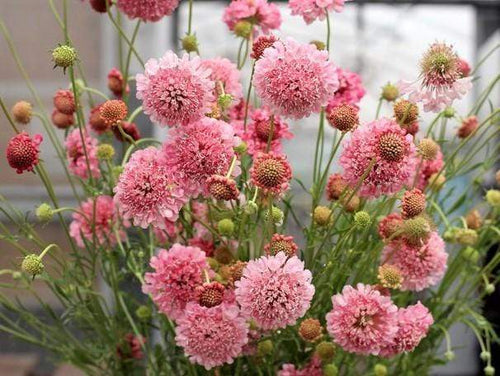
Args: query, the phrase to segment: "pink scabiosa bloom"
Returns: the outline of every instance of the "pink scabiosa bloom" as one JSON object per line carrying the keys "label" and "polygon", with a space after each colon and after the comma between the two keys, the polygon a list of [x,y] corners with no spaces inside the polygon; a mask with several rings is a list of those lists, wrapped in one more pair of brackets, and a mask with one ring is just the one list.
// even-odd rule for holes
{"label": "pink scabiosa bloom", "polygon": [[460,99],[469,91],[472,86],[472,77],[462,77],[460,60],[458,56],[451,46],[444,43],[435,42],[429,48],[424,55],[420,63],[420,79],[416,82],[407,82],[399,81],[398,86],[401,94],[409,94],[410,101],[415,102],[422,102],[425,112],[438,112],[451,105],[455,99]]}
{"label": "pink scabiosa bloom", "polygon": [[277,40],[275,36],[271,34],[272,35],[262,35],[257,37],[254,41],[252,45],[252,52],[250,53],[250,57],[256,60],[258,60],[262,57],[264,50],[272,46]]}
{"label": "pink scabiosa bloom", "polygon": [[353,131],[350,139],[344,144],[344,148],[340,157],[340,163],[344,169],[343,177],[352,187],[356,186],[363,176],[367,175],[361,183],[360,195],[366,197],[377,197],[383,194],[392,194],[398,191],[413,178],[417,164],[416,149],[411,135],[407,135],[394,120],[383,118],[359,127]]}
{"label": "pink scabiosa bloom", "polygon": [[420,291],[424,289],[437,284],[441,279],[446,271],[448,255],[445,250],[445,246],[444,242],[437,232],[432,232],[424,245],[411,245],[404,241],[394,241],[385,247],[382,254],[382,264],[390,264],[395,266],[400,270],[403,280],[401,287],[401,291]]}
{"label": "pink scabiosa bloom", "polygon": [[271,121],[274,123],[270,146],[270,151],[276,153],[281,153],[282,149],[281,139],[293,139],[293,135],[289,130],[289,125],[278,116],[273,116],[268,107],[263,107],[258,109],[253,110],[251,114],[250,120],[247,125],[247,129],[245,132],[243,122],[239,121],[232,122],[236,132],[247,145],[247,150],[248,154],[253,155],[266,151],[271,129]]}
{"label": "pink scabiosa bloom", "polygon": [[304,315],[310,305],[315,289],[311,282],[312,278],[310,271],[304,269],[304,263],[295,256],[288,258],[283,251],[274,256],[263,256],[258,259],[249,261],[243,272],[242,278],[235,282],[236,289],[235,293],[242,312],[246,317],[254,320],[258,326],[265,330],[272,330],[280,328],[284,328],[288,325],[294,325],[298,319]]}
{"label": "pink scabiosa bloom", "polygon": [[21,132],[10,139],[6,149],[6,155],[9,166],[16,170],[19,175],[25,171],[33,171],[34,167],[39,164],[40,145],[43,140],[42,134],[36,134],[32,137],[29,136],[27,132]]}
{"label": "pink scabiosa bloom", "polygon": [[117,348],[117,353],[120,358],[126,360],[135,359],[139,360],[143,358],[144,354],[142,348],[145,343],[145,338],[141,336],[136,336],[132,333],[127,333],[121,343]]}
{"label": "pink scabiosa bloom", "polygon": [[334,11],[339,13],[343,11],[345,1],[350,1],[348,0],[290,0],[289,5],[292,15],[298,15],[303,17],[304,21],[308,24],[310,24],[316,20],[324,20],[328,11]]}
{"label": "pink scabiosa bloom", "polygon": [[404,352],[411,352],[418,346],[420,342],[427,334],[429,328],[434,322],[432,315],[427,308],[418,301],[417,304],[409,306],[406,308],[399,308],[397,315],[397,321],[398,329],[393,344],[382,349],[380,355],[384,357],[391,357]]}
{"label": "pink scabiosa bloom", "polygon": [[[206,182],[212,175],[226,175],[236,152],[232,149],[240,143],[239,137],[235,137],[233,128],[225,122],[205,117],[186,126],[173,128],[169,133],[169,137],[163,145],[163,151],[168,168],[176,173],[182,186],[189,194],[196,196],[201,193],[209,194]],[[239,174],[239,168],[235,168],[232,173]]]}
{"label": "pink scabiosa bloom", "polygon": [[165,228],[165,220],[173,221],[177,220],[179,212],[186,200],[183,189],[179,187],[172,172],[166,165],[164,157],[160,150],[150,147],[134,152],[125,166],[114,189],[115,195],[114,199],[123,218],[133,220],[134,225],[144,228],[151,224],[161,228]]}
{"label": "pink scabiosa bloom", "polygon": [[117,3],[118,8],[131,19],[138,18],[146,22],[149,21],[154,22],[158,21],[165,16],[171,15],[178,6],[179,0],[118,0]]}
{"label": "pink scabiosa bloom", "polygon": [[[81,204],[77,212],[73,213],[73,220],[70,226],[70,235],[75,239],[78,246],[83,248],[85,244],[84,240],[90,243],[94,243],[94,238],[98,245],[105,245],[112,246],[116,244],[117,240],[112,226],[117,222],[118,216],[112,196],[101,195],[94,198],[90,198]],[[125,236],[122,230],[120,237]]]}
{"label": "pink scabiosa bloom", "polygon": [[[114,95],[118,97],[122,97],[124,93],[124,79],[122,73],[118,69],[114,67],[109,72],[107,77],[108,79],[108,88]],[[125,88],[125,93],[129,93],[130,89],[128,83]]]}
{"label": "pink scabiosa bloom", "polygon": [[[127,135],[129,136],[134,140],[136,141],[142,138],[141,137],[138,127],[135,123],[126,122],[124,121],[120,123],[121,130]],[[128,139],[123,136],[119,128],[117,127],[112,127],[112,131],[116,139],[122,142],[129,142]]]}
{"label": "pink scabiosa bloom", "polygon": [[359,283],[355,288],[351,286],[345,286],[341,293],[332,296],[333,310],[326,315],[327,329],[334,341],[346,351],[364,355],[378,355],[383,348],[392,344],[397,331],[397,308],[389,297],[383,295],[371,286]]}
{"label": "pink scabiosa bloom", "polygon": [[277,29],[281,26],[281,15],[278,7],[274,4],[268,3],[267,0],[234,0],[224,9],[223,21],[231,31],[235,31],[235,25],[242,21],[248,22],[256,27],[260,27],[263,33],[267,34],[270,30]]}
{"label": "pink scabiosa bloom", "polygon": [[322,106],[326,105],[330,96],[340,87],[334,64],[328,60],[328,51],[320,51],[314,46],[310,44],[301,44],[291,38],[285,41],[279,40],[270,47],[265,49],[263,55],[255,64],[255,73],[253,82],[257,93],[265,105],[269,106],[272,111],[279,115],[296,119],[307,117],[313,112],[319,112]]}
{"label": "pink scabiosa bloom", "polygon": [[313,356],[307,365],[301,369],[297,369],[293,364],[283,364],[282,369],[278,372],[278,376],[324,376],[322,362],[320,356]]}
{"label": "pink scabiosa bloom", "polygon": [[458,68],[460,75],[461,78],[469,76],[471,72],[471,68],[468,62],[465,60],[461,58],[459,58],[458,64]]}
{"label": "pink scabiosa bloom", "polygon": [[462,122],[461,126],[458,128],[457,132],[457,136],[460,138],[466,138],[473,134],[477,129],[479,125],[479,122],[476,116],[472,116],[465,118]]}
{"label": "pink scabiosa bloom", "polygon": [[210,112],[210,104],[214,99],[213,93],[214,83],[209,77],[212,71],[202,67],[201,60],[197,57],[190,59],[188,54],[184,54],[181,59],[173,51],[168,51],[161,59],[150,59],[145,66],[145,73],[136,75],[137,87],[137,98],[142,100],[145,113],[150,116],[151,120],[165,126],[185,125],[189,123],[200,119],[206,113]]}
{"label": "pink scabiosa bloom", "polygon": [[434,174],[438,173],[442,169],[444,165],[443,156],[442,152],[439,150],[436,156],[433,160],[422,160],[420,168],[418,175],[416,187],[421,190],[425,189],[429,181],[430,177]]}
{"label": "pink scabiosa bloom", "polygon": [[184,316],[177,321],[176,334],[176,341],[177,345],[184,348],[184,352],[189,358],[191,362],[204,366],[207,370],[227,363],[231,364],[236,357],[240,355],[243,347],[248,341],[248,328],[244,318],[240,316],[240,312],[236,305],[224,303],[211,308],[203,307],[195,303],[189,303],[186,308]]}
{"label": "pink scabiosa bloom", "polygon": [[366,91],[362,83],[361,77],[359,74],[337,67],[336,69],[339,82],[339,86],[330,97],[328,101],[327,112],[330,112],[334,108],[340,105],[345,104],[353,105],[357,106],[360,101],[365,95]]}
{"label": "pink scabiosa bloom", "polygon": [[58,90],[53,98],[53,103],[56,110],[62,113],[67,115],[71,115],[75,112],[76,108],[73,92],[69,90]]}
{"label": "pink scabiosa bloom", "polygon": [[[250,103],[246,103],[243,97],[240,101],[232,105],[229,109],[229,118],[232,123],[240,121],[244,121],[245,116],[245,112],[247,112],[247,117],[251,116],[253,109]],[[240,124],[243,125],[243,123]]]}
{"label": "pink scabiosa bloom", "polygon": [[101,104],[94,106],[90,111],[88,122],[89,127],[96,133],[100,135],[108,131],[111,127],[101,118],[100,114],[100,110],[102,106],[102,102]]}
{"label": "pink scabiosa bloom", "polygon": [[144,293],[151,294],[152,298],[159,310],[170,318],[176,320],[183,316],[187,303],[196,299],[196,287],[203,285],[203,275],[205,270],[210,275],[214,274],[210,270],[205,253],[196,247],[186,246],[176,243],[169,250],[161,249],[157,256],[151,257],[150,264],[154,271],[145,274],[144,283],[142,289]]}
{"label": "pink scabiosa bloom", "polygon": [[280,196],[289,189],[290,185],[289,183],[292,177],[292,172],[291,167],[285,155],[281,154],[267,153],[259,153],[254,160],[253,166],[251,167],[250,172],[252,184],[261,189],[264,194],[271,194],[276,196]]}
{"label": "pink scabiosa bloom", "polygon": [[225,93],[231,95],[235,100],[239,100],[242,96],[241,74],[236,65],[226,58],[219,58],[208,59],[202,60],[201,65],[202,67],[211,71],[209,78],[215,83],[215,92],[218,96],[222,94],[220,87],[222,85]]}
{"label": "pink scabiosa bloom", "polygon": [[392,213],[381,219],[378,225],[378,233],[381,238],[385,240],[392,238],[401,227],[403,223],[403,217],[398,213]]}
{"label": "pink scabiosa bloom", "polygon": [[[99,162],[97,156],[97,149],[98,143],[97,139],[89,135],[90,131],[84,128],[81,133],[80,129],[75,129],[69,133],[66,139],[65,144],[67,156],[69,163],[69,170],[75,175],[83,179],[89,179],[89,170],[92,177],[98,179],[101,175],[99,168]],[[83,137],[84,141],[82,141],[82,133]]]}

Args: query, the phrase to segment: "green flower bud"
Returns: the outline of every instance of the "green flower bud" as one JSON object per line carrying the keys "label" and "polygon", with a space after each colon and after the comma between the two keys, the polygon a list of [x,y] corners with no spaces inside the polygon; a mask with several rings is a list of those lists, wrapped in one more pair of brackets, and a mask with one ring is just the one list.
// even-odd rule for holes
{"label": "green flower bud", "polygon": [[194,34],[190,34],[181,39],[182,49],[189,53],[194,52],[198,52],[198,42],[196,37]]}
{"label": "green flower bud", "polygon": [[242,141],[239,145],[235,146],[233,149],[236,153],[241,154],[245,153],[247,151],[248,147],[246,143]]}
{"label": "green flower bud", "polygon": [[391,102],[395,100],[399,97],[399,90],[397,86],[393,84],[389,83],[387,83],[382,89],[381,97],[385,100],[389,102]]}
{"label": "green flower bud", "polygon": [[500,190],[496,190],[492,189],[493,190],[488,190],[485,197],[487,202],[493,207],[498,208],[500,208]]}
{"label": "green flower bud", "polygon": [[253,27],[252,23],[251,23],[247,21],[240,21],[235,24],[234,29],[234,33],[238,36],[247,39],[249,38],[252,32]]}
{"label": "green flower bud", "polygon": [[252,215],[256,213],[258,209],[258,205],[254,202],[253,201],[250,201],[245,205],[244,209],[245,213],[249,215]]}
{"label": "green flower bud", "polygon": [[36,212],[35,211],[36,216],[40,222],[48,222],[53,218],[54,214],[53,210],[50,205],[46,203],[42,203],[41,205],[37,207]]}
{"label": "green flower bud", "polygon": [[[284,213],[283,212],[280,208],[273,206],[271,210],[271,219],[273,223],[279,226],[282,225],[284,217]],[[269,212],[266,208],[265,215],[265,219],[268,220],[269,220]]]}
{"label": "green flower bud", "polygon": [[264,340],[258,343],[257,348],[258,353],[260,356],[264,356],[272,354],[274,347],[273,342],[269,339],[265,340]]}
{"label": "green flower bud", "polygon": [[413,244],[419,244],[421,240],[425,240],[428,238],[431,231],[432,230],[429,222],[426,217],[420,216],[416,216],[418,217],[411,218],[404,221],[403,226],[403,233],[408,241]]}
{"label": "green flower bud", "polygon": [[489,295],[491,295],[495,290],[495,285],[491,283],[487,283],[489,284],[486,284],[485,289],[485,293]]}
{"label": "green flower bud", "polygon": [[222,111],[226,110],[231,104],[233,100],[233,98],[231,94],[226,94],[228,93],[220,95],[219,96],[217,101],[219,106],[221,107]]}
{"label": "green flower bud", "polygon": [[70,46],[66,45],[62,45],[55,48],[52,52],[52,57],[55,67],[61,67],[65,70],[73,65],[77,58],[77,54],[74,48]]}
{"label": "green flower bud", "polygon": [[444,355],[445,357],[448,361],[452,361],[455,357],[455,355],[453,351],[449,350],[450,351],[446,351]]}
{"label": "green flower bud", "polygon": [[112,145],[110,144],[103,143],[98,146],[97,151],[97,156],[99,160],[107,161],[111,161],[115,155],[115,151]]}
{"label": "green flower bud", "polygon": [[491,353],[487,351],[482,351],[480,354],[480,358],[485,362],[489,361],[491,358]]}
{"label": "green flower bud", "polygon": [[326,226],[331,223],[332,219],[332,215],[331,217],[332,211],[328,207],[324,206],[317,206],[314,210],[313,215],[313,219],[316,224],[320,226]]}
{"label": "green flower bud", "polygon": [[467,247],[464,249],[462,254],[465,259],[469,261],[473,264],[477,264],[477,263],[479,259],[479,252],[475,249],[471,247]]}
{"label": "green flower bud", "polygon": [[112,172],[115,179],[117,179],[123,171],[123,167],[119,165],[120,166],[113,166],[112,168]]}
{"label": "green flower bud", "polygon": [[335,364],[331,363],[333,364],[329,364],[323,367],[323,375],[326,376],[338,376],[339,372],[338,368]]}
{"label": "green flower bud", "polygon": [[477,242],[478,238],[478,235],[476,231],[471,229],[458,229],[458,230],[455,235],[456,240],[459,244],[468,245],[473,245]]}
{"label": "green flower bud", "polygon": [[217,260],[215,258],[209,257],[208,256],[207,261],[211,269],[216,270],[219,268],[219,264]]}
{"label": "green flower bud", "polygon": [[376,364],[374,367],[374,372],[375,376],[386,376],[388,372],[387,373],[387,368],[385,365],[381,364]]}
{"label": "green flower bud", "polygon": [[322,51],[326,49],[326,44],[323,42],[318,40],[314,40],[309,43],[313,45],[320,51]]}
{"label": "green flower bud", "polygon": [[484,368],[484,370],[485,376],[494,376],[495,374],[495,368],[490,365],[488,365],[488,366]]}
{"label": "green flower bud", "polygon": [[332,342],[323,341],[318,344],[315,349],[315,353],[324,361],[330,361],[334,356],[336,351],[335,346]]}
{"label": "green flower bud", "polygon": [[18,272],[19,271],[14,271],[12,274],[12,278],[15,280],[20,280],[22,276],[22,273]]}
{"label": "green flower bud", "polygon": [[451,118],[455,116],[455,110],[451,107],[447,107],[443,112],[443,116],[446,118]]}
{"label": "green flower bud", "polygon": [[369,226],[371,222],[371,218],[368,212],[364,211],[360,211],[354,214],[354,222],[356,227],[363,228],[367,227]]}
{"label": "green flower bud", "polygon": [[225,236],[229,236],[233,234],[235,227],[234,222],[230,219],[223,219],[219,221],[217,226],[219,231],[221,235]]}
{"label": "green flower bud", "polygon": [[24,257],[21,265],[21,269],[25,272],[33,276],[37,275],[42,273],[44,269],[44,266],[41,259],[38,255],[34,254],[30,254]]}
{"label": "green flower bud", "polygon": [[152,315],[152,311],[151,308],[145,305],[141,305],[136,309],[135,314],[138,319],[142,321],[146,321],[150,319]]}

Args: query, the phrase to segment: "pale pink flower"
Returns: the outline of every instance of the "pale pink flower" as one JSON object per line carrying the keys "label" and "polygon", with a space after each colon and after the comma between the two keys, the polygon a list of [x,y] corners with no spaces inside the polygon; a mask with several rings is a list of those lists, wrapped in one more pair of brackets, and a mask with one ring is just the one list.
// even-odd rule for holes
{"label": "pale pink flower", "polygon": [[314,112],[318,112],[327,104],[330,97],[339,88],[339,82],[334,64],[329,60],[327,51],[320,51],[314,46],[310,44],[301,44],[291,38],[285,41],[279,40],[274,43],[272,47],[266,48],[262,56],[255,64],[255,73],[253,81],[257,95],[261,98],[263,103],[271,108],[276,114],[296,119],[307,117]]}
{"label": "pale pink flower", "polygon": [[229,109],[229,118],[231,122],[231,123],[239,121],[243,121],[245,117],[245,112],[247,112],[247,119],[249,119],[253,110],[252,106],[249,102],[248,105],[242,97],[238,102],[234,103]]}
{"label": "pale pink flower", "polygon": [[324,375],[323,371],[322,362],[320,358],[315,355],[311,359],[307,365],[301,369],[297,369],[294,364],[283,364],[282,369],[278,372],[278,376],[322,376]]}
{"label": "pale pink flower", "polygon": [[443,156],[442,152],[439,150],[436,156],[433,160],[422,160],[420,168],[418,175],[416,187],[421,190],[425,189],[428,183],[430,178],[433,174],[438,173],[442,169],[444,165]]}
{"label": "pale pink flower", "polygon": [[329,99],[327,109],[327,113],[331,111],[333,108],[343,104],[348,104],[357,106],[366,93],[366,91],[362,83],[361,76],[358,74],[338,67],[336,68],[339,82],[339,86],[338,88]]}
{"label": "pale pink flower", "polygon": [[[89,170],[92,177],[98,179],[101,175],[99,168],[99,162],[97,156],[97,149],[98,141],[96,138],[89,136],[89,130],[85,129],[75,129],[69,133],[65,141],[66,152],[69,164],[69,170],[75,175],[83,179],[89,179]],[[82,142],[82,134],[83,136],[84,142]]]}
{"label": "pale pink flower", "polygon": [[380,355],[384,357],[391,357],[404,352],[411,352],[417,347],[422,339],[426,337],[429,328],[434,322],[432,315],[427,308],[418,301],[417,304],[409,306],[406,308],[399,308],[397,315],[398,330],[394,339],[394,343],[381,350]]}
{"label": "pale pink flower", "polygon": [[123,218],[133,220],[134,225],[144,228],[151,224],[161,228],[165,228],[165,220],[173,221],[177,220],[180,209],[187,200],[182,189],[178,184],[172,172],[166,165],[164,157],[160,150],[150,147],[134,152],[125,166],[114,189],[115,195],[115,201]]}
{"label": "pale pink flower", "polygon": [[248,154],[253,155],[266,151],[271,129],[271,120],[274,123],[270,146],[270,151],[277,153],[281,153],[282,149],[282,139],[293,139],[293,135],[289,130],[289,125],[278,116],[272,117],[271,111],[265,106],[261,108],[253,110],[247,125],[247,131],[244,130],[244,125],[242,121],[236,121],[232,122],[237,134],[247,145],[247,150]]}
{"label": "pale pink flower", "polygon": [[[94,198],[90,198],[81,204],[77,212],[73,213],[73,220],[70,226],[70,234],[76,241],[79,247],[85,247],[85,241],[92,244],[112,246],[116,244],[117,239],[113,227],[117,223],[118,219],[117,211],[112,196],[101,195]],[[120,229],[119,234],[121,239],[125,236],[124,232]]]}
{"label": "pale pink flower", "polygon": [[[168,168],[176,173],[182,186],[188,194],[195,196],[201,193],[208,194],[207,179],[214,175],[226,175],[236,152],[232,149],[240,143],[240,139],[234,135],[234,129],[226,122],[206,117],[183,127],[177,127],[170,130],[168,138],[163,146],[163,151]],[[236,167],[233,172],[238,175],[240,169]]]}
{"label": "pale pink flower", "polygon": [[366,173],[366,178],[361,182],[360,195],[366,197],[377,197],[383,194],[392,194],[400,190],[405,184],[409,184],[415,173],[417,162],[415,147],[412,136],[407,134],[394,120],[383,118],[359,127],[352,132],[351,138],[344,143],[344,148],[340,157],[340,163],[344,170],[343,178],[354,188]]}
{"label": "pale pink flower", "polygon": [[179,3],[179,0],[118,0],[117,5],[120,10],[130,18],[138,18],[146,22],[149,21],[154,22],[158,21],[165,16],[171,15],[177,7]]}
{"label": "pale pink flower", "polygon": [[142,289],[144,293],[151,294],[152,298],[159,310],[170,318],[176,320],[184,316],[186,304],[196,299],[196,287],[203,285],[203,275],[205,270],[210,276],[214,274],[209,267],[205,253],[196,247],[186,246],[176,243],[169,250],[161,249],[157,255],[151,258],[150,264],[154,271],[145,274],[144,283]]}
{"label": "pale pink flower", "polygon": [[231,31],[233,31],[236,24],[241,21],[247,21],[251,23],[256,27],[260,27],[263,33],[268,33],[270,30],[277,29],[281,26],[281,15],[278,7],[274,4],[268,3],[267,0],[233,0],[224,10],[223,20]]}
{"label": "pale pink flower", "polygon": [[326,315],[327,329],[334,341],[346,351],[364,355],[378,355],[383,348],[392,344],[397,331],[397,308],[389,297],[383,295],[371,286],[359,283],[355,288],[351,286],[345,286],[341,293],[332,296],[333,310]]}
{"label": "pale pink flower", "polygon": [[191,362],[204,366],[207,370],[226,364],[231,364],[236,357],[240,355],[243,347],[248,342],[248,328],[244,318],[241,317],[239,310],[236,305],[224,303],[211,308],[203,307],[195,303],[189,303],[186,308],[184,316],[177,321],[176,336],[176,341],[177,345],[183,347],[185,353],[189,358]]}
{"label": "pale pink flower", "polygon": [[291,15],[299,15],[303,17],[304,21],[308,24],[310,24],[316,20],[325,20],[327,12],[334,11],[339,13],[343,11],[344,3],[350,0],[290,0],[288,4],[291,10]]}
{"label": "pale pink flower", "polygon": [[231,95],[235,100],[239,100],[242,96],[241,74],[236,65],[226,58],[217,57],[217,58],[202,60],[201,65],[204,68],[208,69],[212,72],[209,77],[215,84],[215,94],[219,95],[221,94],[220,85],[222,85],[225,93]]}
{"label": "pale pink flower", "polygon": [[421,246],[410,245],[403,241],[396,241],[392,242],[384,248],[382,255],[383,264],[390,264],[396,266],[401,272],[403,279],[401,290],[406,291],[420,291],[424,289],[437,284],[441,279],[446,271],[448,255],[445,250],[445,246],[444,242],[437,232],[432,232],[429,238],[425,244]]}
{"label": "pale pink flower", "polygon": [[165,126],[185,125],[191,122],[198,120],[210,111],[210,104],[214,99],[213,92],[215,83],[209,79],[211,71],[201,66],[201,60],[197,57],[190,59],[188,54],[184,54],[181,59],[173,51],[168,51],[161,59],[149,59],[145,66],[145,73],[136,75],[137,87],[137,98],[142,100],[144,112],[150,116],[151,120]]}
{"label": "pale pink flower", "polygon": [[246,317],[254,320],[259,327],[266,330],[273,330],[295,324],[298,319],[304,315],[310,305],[315,289],[311,282],[312,278],[310,271],[304,269],[304,263],[295,256],[288,258],[283,251],[274,256],[263,256],[258,259],[249,261],[243,272],[242,278],[235,282],[236,290],[235,289],[236,299],[241,306],[242,314]]}

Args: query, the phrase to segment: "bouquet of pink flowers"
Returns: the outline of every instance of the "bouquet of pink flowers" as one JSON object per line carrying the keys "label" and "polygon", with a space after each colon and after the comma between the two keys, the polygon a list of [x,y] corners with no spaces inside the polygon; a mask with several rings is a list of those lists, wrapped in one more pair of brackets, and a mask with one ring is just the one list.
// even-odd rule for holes
{"label": "bouquet of pink flowers", "polygon": [[[63,36],[51,53],[56,74],[68,76],[69,88],[55,91],[52,112],[47,113],[27,77],[36,105],[22,99],[9,111],[2,100],[1,108],[15,135],[5,142],[7,163],[18,173],[36,173],[47,191],[47,201],[37,203],[34,213],[22,213],[2,197],[0,210],[12,226],[0,226],[0,238],[20,251],[22,263],[0,271],[8,277],[1,287],[37,293],[32,287],[34,279],[48,286],[63,308],[62,313],[40,300],[47,315],[42,319],[0,293],[0,331],[50,350],[57,359],[73,364],[90,375],[278,375],[282,376],[349,375],[425,375],[435,366],[453,360],[456,343],[447,330],[460,321],[477,335],[486,376],[492,374],[490,343],[498,338],[482,312],[482,299],[493,292],[498,278],[500,227],[500,172],[485,186],[499,160],[498,145],[500,111],[487,101],[500,76],[494,77],[467,115],[460,115],[451,107],[471,90],[480,61],[472,70],[451,45],[435,41],[422,56],[418,78],[383,86],[377,111],[366,124],[359,121],[359,103],[365,92],[360,76],[336,65],[330,52],[330,15],[343,10],[344,0],[289,0],[292,15],[301,15],[307,24],[322,20],[328,27],[322,42],[303,43],[275,33],[282,23],[279,7],[264,0],[232,0],[225,9],[222,20],[241,43],[237,63],[222,57],[208,59],[201,56],[192,24],[193,0],[189,1],[188,33],[182,39],[183,54],[168,50],[162,57],[143,60],[134,45],[141,23],[157,21],[174,13],[179,0],[89,0],[88,8],[107,15],[123,45],[121,70],[113,67],[108,74],[108,94],[88,86],[67,26],[67,0],[60,11],[49,1]],[[319,117],[311,183],[300,181],[283,150],[283,141],[293,138],[294,129],[286,121],[304,119],[314,114]],[[74,206],[61,208],[39,148],[47,135],[74,192]],[[39,233],[44,222],[58,221],[69,242],[65,245],[45,242]],[[165,137],[164,141],[141,137],[134,119],[143,112]],[[23,129],[35,115],[44,124],[46,135],[32,134]],[[133,35],[126,34],[119,21],[122,16],[138,20]],[[452,180],[464,175],[473,182],[466,190],[454,188]],[[1,28],[21,71],[23,67],[6,27]],[[309,199],[307,206],[293,201],[291,188]],[[437,113],[432,123],[421,122],[420,111]],[[130,71],[132,58],[144,67],[134,78]],[[325,132],[329,126],[334,132],[333,144],[327,146]],[[131,85],[142,106],[131,107]],[[245,84],[241,74],[249,64],[251,73]],[[480,164],[472,158],[480,152],[486,153]]]}

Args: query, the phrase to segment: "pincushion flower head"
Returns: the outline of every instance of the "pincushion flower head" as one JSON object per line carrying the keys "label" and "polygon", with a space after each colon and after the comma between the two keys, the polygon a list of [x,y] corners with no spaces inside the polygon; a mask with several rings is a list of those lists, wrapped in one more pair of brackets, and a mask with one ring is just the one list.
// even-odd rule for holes
{"label": "pincushion flower head", "polygon": [[151,258],[150,264],[154,271],[145,274],[144,279],[143,292],[147,294],[151,294],[152,298],[159,310],[170,318],[176,320],[184,315],[186,306],[188,302],[196,300],[197,295],[196,288],[203,285],[203,278],[205,271],[211,275],[209,272],[209,266],[204,252],[197,247],[186,246],[176,243],[169,250],[161,249],[157,255]]}
{"label": "pincushion flower head", "polygon": [[403,241],[396,241],[392,242],[384,248],[382,256],[382,262],[396,266],[400,270],[403,280],[401,287],[401,291],[420,291],[424,289],[437,284],[441,279],[446,271],[448,255],[445,250],[445,246],[444,242],[436,232],[431,232],[425,244],[421,245],[413,245]]}
{"label": "pincushion flower head", "polygon": [[[117,211],[112,196],[101,195],[94,198],[90,198],[81,204],[77,212],[73,213],[73,220],[70,226],[70,235],[75,239],[78,246],[83,248],[85,245],[84,238],[86,242],[93,243],[95,239],[98,245],[106,245],[111,246],[115,245],[117,240],[113,228],[118,219]],[[120,236],[125,236],[122,230]]]}
{"label": "pincushion flower head", "polygon": [[65,144],[67,157],[69,164],[69,170],[75,175],[83,179],[89,179],[89,173],[93,178],[97,178],[101,176],[99,168],[99,162],[97,156],[97,145],[98,143],[97,139],[89,135],[90,131],[84,128],[81,133],[79,129],[75,129],[69,133],[66,139]]}
{"label": "pincushion flower head", "polygon": [[145,66],[145,73],[136,75],[137,87],[137,98],[142,100],[144,112],[149,115],[152,121],[164,126],[184,125],[200,119],[206,113],[210,112],[210,103],[214,101],[213,91],[215,86],[209,77],[212,71],[201,66],[201,60],[197,57],[190,59],[188,54],[184,54],[181,59],[173,51],[168,51],[161,59],[150,59]]}
{"label": "pincushion flower head", "polygon": [[339,87],[338,76],[334,65],[328,58],[328,51],[318,51],[315,46],[308,44],[301,44],[292,39],[276,41],[271,47],[265,49],[263,55],[255,64],[254,86],[257,94],[262,100],[275,114],[296,119],[307,117],[314,112],[319,112],[322,106],[326,105],[330,97]]}
{"label": "pincushion flower head", "polygon": [[243,315],[252,320],[261,328],[265,330],[272,330],[295,324],[298,319],[303,316],[309,307],[315,290],[311,282],[312,276],[310,271],[304,269],[304,263],[295,256],[288,258],[285,253],[280,252],[274,256],[264,256],[258,259],[249,261],[243,272],[241,279],[235,283],[236,288],[235,293]]}
{"label": "pincushion flower head", "polygon": [[211,71],[209,78],[215,83],[215,94],[218,96],[222,94],[221,85],[225,94],[230,94],[234,100],[239,100],[242,96],[241,74],[236,65],[226,58],[219,58],[208,59],[202,60],[201,65],[204,68]]}
{"label": "pincushion flower head", "polygon": [[[362,180],[360,194],[365,197],[377,197],[382,194],[391,194],[398,191],[413,178],[417,164],[416,151],[413,141],[413,137],[400,128],[394,120],[383,118],[359,127],[353,131],[351,138],[344,144],[344,148],[340,157],[340,163],[344,170],[343,178],[353,187]],[[362,179],[365,174],[366,178]]]}
{"label": "pincushion flower head", "polygon": [[164,229],[165,219],[172,221],[177,220],[179,211],[186,201],[183,189],[178,184],[172,172],[166,165],[164,157],[160,150],[151,147],[143,150],[136,151],[125,166],[114,189],[115,195],[115,201],[123,218],[133,220],[134,225],[144,228],[151,224]]}
{"label": "pincushion flower head", "polygon": [[419,302],[405,308],[399,308],[397,314],[397,322],[398,330],[392,344],[381,350],[380,356],[389,357],[405,352],[409,352],[413,351],[427,334],[429,328],[434,322],[432,315],[427,308]]}
{"label": "pincushion flower head", "polygon": [[25,171],[33,171],[34,167],[39,164],[40,145],[43,139],[42,135],[36,134],[32,137],[29,136],[27,132],[21,132],[10,139],[6,149],[6,155],[9,166],[16,170],[19,175]]}
{"label": "pincushion flower head", "polygon": [[229,5],[224,9],[223,20],[231,31],[237,31],[239,25],[246,23],[256,31],[260,29],[262,32],[267,34],[270,30],[277,29],[281,26],[281,15],[278,8],[275,4],[268,3],[267,0],[232,0]]}
{"label": "pincushion flower head", "polygon": [[451,46],[444,43],[434,42],[424,54],[420,63],[420,79],[415,83],[401,82],[398,84],[401,94],[409,94],[410,101],[415,102],[422,102],[425,111],[439,112],[452,104],[455,99],[460,99],[472,88],[471,77],[462,77],[460,59]]}
{"label": "pincushion flower head", "polygon": [[117,3],[118,8],[131,19],[139,18],[143,21],[148,22],[146,21],[154,22],[158,21],[165,16],[171,15],[178,5],[179,0],[118,0]]}
{"label": "pincushion flower head", "polygon": [[[190,194],[195,196],[201,193],[208,194],[207,179],[214,175],[226,175],[230,167],[232,160],[235,155],[233,148],[240,143],[239,138],[234,136],[234,130],[230,125],[220,120],[205,117],[184,127],[177,127],[170,130],[169,136],[163,146],[163,152],[168,168],[176,173],[183,188]],[[236,174],[240,171],[236,168],[232,171]]]}
{"label": "pincushion flower head", "polygon": [[343,11],[345,1],[349,0],[290,0],[289,5],[292,15],[299,15],[303,17],[304,21],[308,24],[310,24],[316,20],[324,20],[328,11],[334,11],[338,13]]}
{"label": "pincushion flower head", "polygon": [[362,83],[361,76],[358,74],[336,66],[336,70],[339,82],[338,88],[332,93],[330,93],[330,97],[328,101],[327,112],[331,112],[332,109],[343,104],[347,104],[356,106],[365,95],[366,91]]}
{"label": "pincushion flower head", "polygon": [[345,286],[341,293],[332,296],[333,310],[326,315],[327,329],[334,341],[346,351],[364,355],[378,355],[383,348],[392,344],[398,329],[397,324],[397,308],[389,297],[383,295],[371,286],[359,283],[355,288],[351,286]]}
{"label": "pincushion flower head", "polygon": [[291,167],[285,155],[272,153],[259,153],[254,160],[254,164],[250,170],[251,180],[254,185],[260,189],[261,189],[264,194],[270,194],[279,196],[289,189],[290,185],[289,183],[292,177],[292,172]]}

